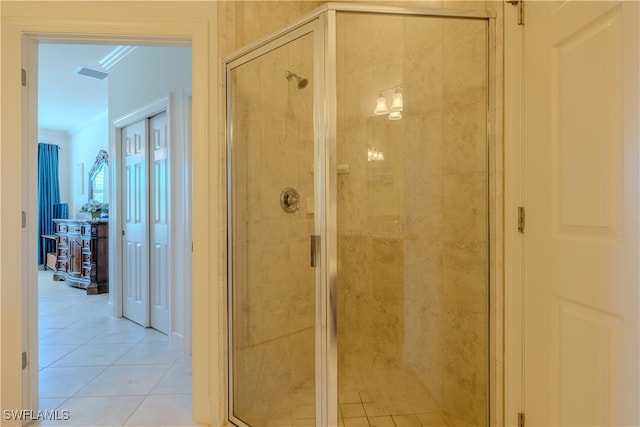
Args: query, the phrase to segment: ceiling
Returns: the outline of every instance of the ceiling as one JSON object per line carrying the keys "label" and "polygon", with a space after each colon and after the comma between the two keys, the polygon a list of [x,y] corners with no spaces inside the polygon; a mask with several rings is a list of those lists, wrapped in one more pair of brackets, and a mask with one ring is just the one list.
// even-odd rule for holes
{"label": "ceiling", "polygon": [[39,46],[38,67],[38,128],[62,131],[71,134],[102,115],[106,114],[108,106],[108,78],[100,80],[73,73],[80,66],[108,72],[99,62],[105,58],[118,47],[114,45],[69,44],[65,43],[41,42]]}

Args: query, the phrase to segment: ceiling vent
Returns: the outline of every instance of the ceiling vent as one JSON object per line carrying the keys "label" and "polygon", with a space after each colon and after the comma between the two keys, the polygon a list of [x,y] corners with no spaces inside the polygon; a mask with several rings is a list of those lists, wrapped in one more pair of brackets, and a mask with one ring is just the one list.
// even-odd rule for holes
{"label": "ceiling vent", "polygon": [[80,75],[96,79],[103,80],[107,77],[108,77],[108,73],[82,66],[80,66],[73,71],[74,74]]}

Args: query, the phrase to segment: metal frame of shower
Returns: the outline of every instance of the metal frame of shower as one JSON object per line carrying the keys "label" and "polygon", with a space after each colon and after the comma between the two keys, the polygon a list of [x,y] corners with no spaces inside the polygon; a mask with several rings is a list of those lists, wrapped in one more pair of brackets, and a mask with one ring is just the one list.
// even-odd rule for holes
{"label": "metal frame of shower", "polygon": [[[303,36],[312,33],[314,37],[313,113],[314,149],[314,186],[321,193],[314,197],[314,232],[320,236],[320,266],[315,269],[315,296],[316,422],[316,426],[338,426],[337,297],[337,175],[336,152],[337,122],[337,12],[345,12],[484,20],[488,23],[487,40],[487,91],[487,179],[491,172],[491,145],[495,138],[495,14],[487,11],[405,7],[350,3],[329,2],[280,30],[234,52],[225,59],[227,178],[227,410],[227,419],[237,426],[251,427],[233,416],[233,339],[232,335],[233,315],[233,252],[232,167],[233,145],[233,123],[231,115],[231,71],[236,68]],[[487,230],[488,278],[487,282],[489,355],[487,359],[487,373],[491,373],[490,364],[493,357],[491,322],[492,307],[490,296],[491,292],[492,259],[490,246],[491,224],[490,205],[491,191],[488,187],[487,196]],[[491,423],[491,392],[492,378],[488,374],[487,391],[487,425]]]}

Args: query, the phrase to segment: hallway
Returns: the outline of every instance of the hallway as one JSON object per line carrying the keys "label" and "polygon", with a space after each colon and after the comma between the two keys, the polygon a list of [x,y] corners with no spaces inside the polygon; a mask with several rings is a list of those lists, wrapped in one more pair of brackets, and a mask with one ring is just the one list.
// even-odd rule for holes
{"label": "hallway", "polygon": [[68,411],[69,420],[42,420],[40,426],[198,426],[191,419],[191,357],[182,355],[170,346],[167,336],[152,329],[145,329],[126,319],[112,317],[107,294],[87,296],[84,290],[71,287],[64,282],[53,282],[51,271],[39,271],[39,357],[40,411]]}

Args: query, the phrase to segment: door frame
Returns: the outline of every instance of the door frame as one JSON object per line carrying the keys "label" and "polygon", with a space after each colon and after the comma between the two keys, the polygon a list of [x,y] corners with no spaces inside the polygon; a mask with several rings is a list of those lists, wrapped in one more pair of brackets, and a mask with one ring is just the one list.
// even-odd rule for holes
{"label": "door frame", "polygon": [[315,399],[316,407],[315,416],[317,425],[336,425],[338,420],[337,405],[330,405],[334,397],[337,403],[337,380],[331,388],[329,378],[336,378],[337,359],[334,320],[329,314],[329,299],[328,294],[331,284],[335,282],[335,276],[329,273],[330,266],[335,264],[327,249],[330,244],[327,229],[328,216],[317,214],[325,211],[325,204],[329,198],[330,166],[325,158],[331,150],[327,141],[327,131],[321,124],[326,122],[327,113],[322,98],[317,95],[325,90],[326,80],[320,79],[329,61],[326,57],[324,50],[327,22],[326,16],[312,13],[281,31],[233,54],[224,61],[226,77],[226,109],[227,179],[227,358],[227,391],[228,419],[237,425],[247,425],[234,415],[233,348],[234,348],[233,269],[234,258],[233,253],[233,169],[232,164],[234,135],[233,128],[231,87],[233,83],[232,70],[311,34],[313,40],[313,88],[314,94],[312,119],[314,132],[313,138],[314,234],[320,237],[320,265],[314,268],[314,311]]}
{"label": "door frame", "polygon": [[[217,57],[217,45],[209,33],[210,20],[216,21],[217,10],[213,7],[210,17],[179,21],[145,19],[129,20],[89,19],[72,6],[65,18],[26,16],[9,16],[3,9],[2,36],[2,142],[0,148],[2,172],[1,192],[4,203],[0,220],[2,267],[0,275],[3,284],[0,296],[1,310],[0,346],[3,350],[0,360],[1,385],[0,392],[4,408],[38,410],[38,363],[28,363],[24,373],[30,379],[22,384],[21,355],[23,344],[37,361],[37,311],[31,309],[38,305],[36,268],[29,265],[36,250],[36,216],[37,206],[32,175],[36,165],[32,141],[37,133],[37,82],[37,60],[33,43],[38,39],[142,44],[190,43],[193,51],[192,168],[194,176],[207,177],[193,182],[193,193],[200,195],[193,200],[192,226],[200,231],[193,236],[193,262],[192,317],[208,321],[193,321],[193,358],[192,415],[195,420],[220,425],[224,423],[224,414],[223,371],[220,367],[220,350],[225,342],[218,332],[222,326],[221,318],[208,314],[220,310],[220,292],[209,283],[217,283],[219,264],[209,262],[219,256],[219,247],[208,242],[217,240],[219,210],[210,208],[218,202],[217,173],[219,169],[217,147],[209,144],[211,136],[217,133],[217,121],[209,118],[217,117],[218,105],[208,99],[215,99],[217,70],[212,59]],[[19,85],[20,68],[26,69],[29,80],[26,89]],[[19,227],[21,211],[28,213],[24,229]],[[22,329],[10,325],[24,324],[27,320],[26,336],[22,337]],[[114,238],[115,228],[111,228],[110,238]],[[17,175],[21,177],[19,185],[15,185]],[[8,200],[23,201],[9,205]]]}
{"label": "door frame", "polygon": [[[526,147],[524,137],[525,124],[524,120],[525,78],[525,27],[518,24],[518,4],[513,7],[504,4],[504,118],[505,150],[504,154],[505,170],[504,188],[505,230],[504,272],[505,276],[505,303],[504,330],[505,334],[504,373],[504,426],[518,426],[518,414],[525,412],[525,401],[524,386],[526,379],[524,375],[525,360],[524,333],[524,304],[524,262],[525,258],[524,245],[524,235],[518,232],[517,207],[524,207],[525,195],[525,163]],[[636,23],[640,17],[635,15]],[[526,12],[526,0],[523,6]]]}
{"label": "door frame", "polygon": [[523,133],[524,97],[524,29],[522,25],[518,25],[518,7],[504,5],[504,172],[504,334],[504,426],[518,426],[518,414],[524,412],[523,343],[523,295],[524,235],[518,232],[518,207],[523,205],[524,195],[523,191],[524,161]]}
{"label": "door frame", "polygon": [[[227,90],[226,106],[227,112],[227,152],[232,153],[231,142],[233,135],[233,126],[230,118],[231,96],[228,87],[232,80],[230,70],[240,63],[247,62],[284,44],[279,42],[318,17],[320,21],[319,33],[325,41],[314,46],[316,51],[322,52],[323,61],[315,60],[314,74],[320,76],[318,66],[324,73],[320,88],[315,88],[324,94],[324,99],[313,101],[318,113],[315,118],[320,121],[315,123],[316,154],[314,164],[316,184],[325,194],[315,194],[314,213],[325,212],[326,216],[320,219],[320,248],[322,264],[316,271],[316,291],[317,304],[316,311],[316,371],[323,374],[316,374],[316,425],[335,425],[338,419],[337,352],[337,289],[337,239],[335,232],[337,205],[336,197],[337,175],[336,145],[337,123],[336,51],[337,47],[336,30],[337,12],[358,12],[403,15],[481,19],[487,20],[488,103],[487,107],[488,131],[488,148],[502,139],[496,139],[496,114],[502,114],[502,105],[496,105],[498,78],[496,47],[501,47],[496,40],[497,14],[490,10],[464,10],[379,5],[362,5],[350,3],[328,3],[303,16],[293,23],[234,52],[225,59]],[[488,251],[490,262],[487,289],[489,300],[487,329],[489,334],[487,369],[489,377],[487,407],[488,423],[500,424],[504,417],[504,396],[505,390],[501,381],[504,373],[503,358],[503,306],[502,294],[498,294],[492,299],[494,288],[503,282],[490,276],[501,274],[500,265],[493,257],[495,251],[488,240]],[[229,295],[231,295],[232,247],[231,200],[228,199],[227,247],[228,253],[227,263]],[[502,204],[494,200],[489,203],[489,212],[495,209],[496,221],[487,227],[490,234],[496,233],[496,239],[503,239],[502,229],[498,229],[499,220],[503,218]],[[231,193],[231,161],[227,157],[227,191]],[[232,369],[231,342],[229,338],[228,347],[228,378]],[[503,162],[498,149],[489,152],[489,157],[495,156],[495,162]],[[228,305],[228,336],[232,323],[231,301]],[[232,391],[229,385],[229,414],[231,420],[232,402]],[[496,189],[503,183],[496,178]],[[488,170],[489,178],[496,170]],[[489,196],[495,195],[489,188]]]}

